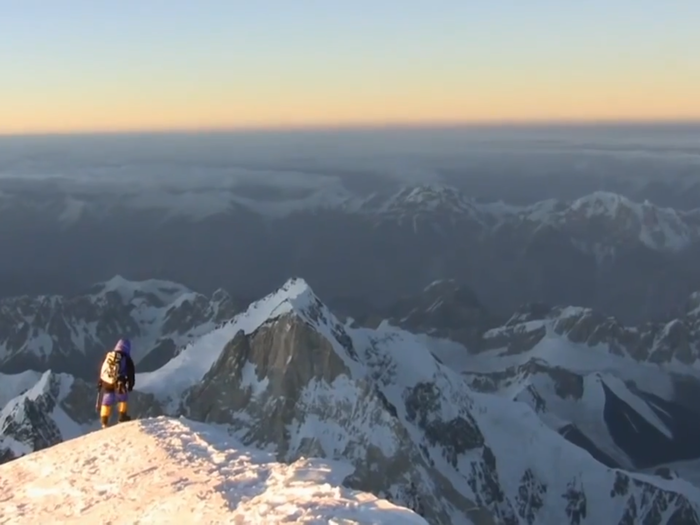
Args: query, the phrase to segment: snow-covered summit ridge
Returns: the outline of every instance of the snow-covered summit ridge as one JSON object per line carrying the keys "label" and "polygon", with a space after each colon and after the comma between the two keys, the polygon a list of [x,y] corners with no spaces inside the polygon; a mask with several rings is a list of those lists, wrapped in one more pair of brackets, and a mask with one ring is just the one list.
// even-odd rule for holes
{"label": "snow-covered summit ridge", "polygon": [[336,524],[359,523],[426,525],[426,521],[414,513],[368,494],[344,488],[340,483],[354,468],[338,461],[300,459],[289,465],[276,462],[272,454],[246,448],[222,431],[210,426],[181,419],[156,418],[136,421],[86,435],[0,466],[0,493],[5,495],[3,502],[3,522],[7,525],[46,521],[69,523],[121,522],[126,523],[166,523],[177,521],[192,523],[280,523]]}
{"label": "snow-covered summit ridge", "polygon": [[199,381],[217,360],[223,348],[240,330],[245,334],[250,334],[265,323],[286,314],[295,314],[309,321],[312,315],[312,308],[323,306],[306,281],[300,278],[291,278],[275,291],[253,303],[243,312],[187,345],[180,353],[158,370],[149,373],[139,374],[137,381],[141,391],[158,394],[162,398],[168,398]]}

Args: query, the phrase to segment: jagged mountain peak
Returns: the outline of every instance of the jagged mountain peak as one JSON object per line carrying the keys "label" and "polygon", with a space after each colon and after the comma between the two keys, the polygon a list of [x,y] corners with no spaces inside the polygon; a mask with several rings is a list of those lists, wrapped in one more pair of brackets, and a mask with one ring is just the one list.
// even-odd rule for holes
{"label": "jagged mountain peak", "polygon": [[222,348],[241,334],[248,335],[258,330],[261,326],[272,323],[284,317],[295,317],[325,333],[331,333],[339,330],[340,324],[333,314],[319,299],[305,280],[301,278],[290,278],[279,288],[261,299],[250,304],[248,308],[187,345],[171,360],[156,371],[140,375],[141,390],[154,394],[160,399],[166,402],[175,402],[178,393],[194,385],[201,380],[221,356]]}
{"label": "jagged mountain peak", "polygon": [[179,284],[168,281],[152,279],[141,281],[132,281],[118,275],[107,281],[93,285],[85,294],[74,296],[51,296],[6,298],[0,301],[0,371],[14,373],[27,369],[42,370],[53,369],[57,372],[66,372],[85,378],[92,375],[102,353],[121,337],[129,337],[132,341],[134,358],[142,369],[155,369],[177,353],[178,348],[195,337],[209,331],[217,324],[232,317],[239,309],[239,305],[224,290],[219,290],[210,298]]}
{"label": "jagged mountain peak", "polygon": [[325,308],[323,304],[305,280],[297,276],[286,281],[279,289],[262,300],[255,304],[263,311],[269,305],[273,305],[267,317],[272,318],[285,313],[292,312],[302,316],[315,316],[318,309]]}

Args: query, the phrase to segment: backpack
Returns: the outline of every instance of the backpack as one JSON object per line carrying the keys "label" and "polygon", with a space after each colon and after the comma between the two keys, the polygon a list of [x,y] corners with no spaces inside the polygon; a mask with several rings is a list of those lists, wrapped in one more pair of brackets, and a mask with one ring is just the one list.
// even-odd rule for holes
{"label": "backpack", "polygon": [[100,374],[100,380],[104,383],[112,385],[116,385],[118,380],[122,374],[121,371],[123,367],[122,363],[123,357],[123,352],[109,351],[106,356],[103,362]]}

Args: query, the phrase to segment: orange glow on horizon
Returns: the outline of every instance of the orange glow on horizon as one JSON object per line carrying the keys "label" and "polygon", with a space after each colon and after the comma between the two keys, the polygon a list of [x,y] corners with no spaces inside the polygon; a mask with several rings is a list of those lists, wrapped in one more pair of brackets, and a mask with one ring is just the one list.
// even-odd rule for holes
{"label": "orange glow on horizon", "polygon": [[235,89],[225,86],[214,88],[203,85],[193,89],[177,89],[177,83],[170,92],[159,93],[155,85],[149,90],[119,90],[117,86],[109,92],[95,90],[82,93],[65,91],[42,97],[16,93],[0,102],[0,134],[40,134],[65,133],[310,128],[520,123],[573,122],[607,122],[700,121],[700,81],[671,86],[662,79],[640,83],[635,87],[625,82],[587,82],[583,80],[525,82],[510,78],[491,79],[469,85],[465,82],[453,82],[448,91],[436,81],[402,85],[401,89],[369,84],[363,91],[356,85],[310,90],[253,86]]}

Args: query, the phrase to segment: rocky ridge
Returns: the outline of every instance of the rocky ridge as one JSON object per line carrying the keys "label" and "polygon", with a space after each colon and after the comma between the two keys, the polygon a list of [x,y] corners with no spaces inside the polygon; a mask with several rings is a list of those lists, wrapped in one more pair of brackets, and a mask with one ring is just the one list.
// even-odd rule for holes
{"label": "rocky ridge", "polygon": [[87,380],[93,380],[102,354],[121,337],[127,336],[132,339],[135,359],[141,370],[155,369],[169,360],[181,345],[212,329],[219,323],[233,316],[241,308],[224,290],[218,290],[209,298],[178,284],[160,280],[130,281],[117,276],[109,281],[95,285],[86,293],[73,297],[54,296],[24,297],[0,299],[0,372],[14,373],[26,370],[65,372]]}

